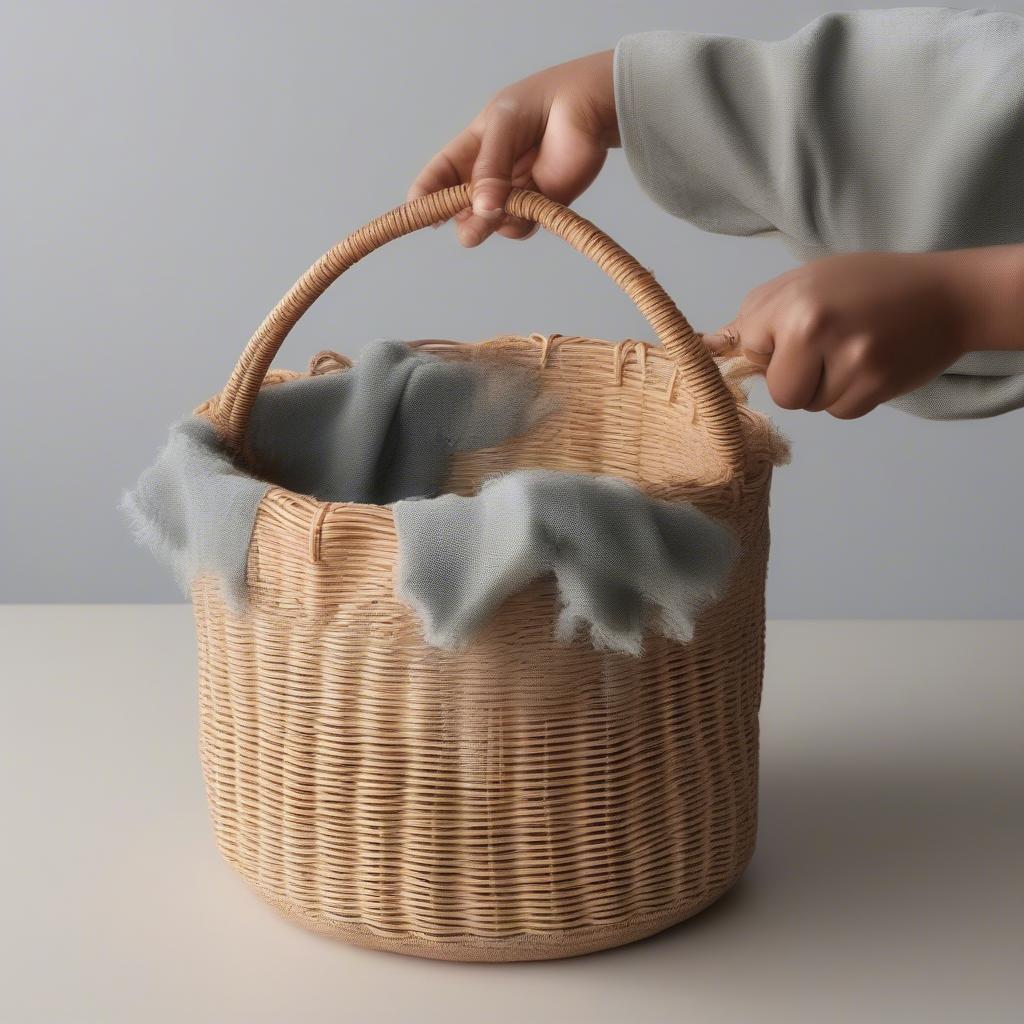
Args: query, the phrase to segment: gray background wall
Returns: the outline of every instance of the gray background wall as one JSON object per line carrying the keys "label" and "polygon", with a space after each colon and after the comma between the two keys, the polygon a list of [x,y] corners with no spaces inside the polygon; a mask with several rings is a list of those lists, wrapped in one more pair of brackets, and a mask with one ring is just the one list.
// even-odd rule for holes
{"label": "gray background wall", "polygon": [[[147,554],[133,545],[115,509],[119,492],[153,456],[171,421],[220,387],[251,330],[302,269],[345,232],[401,200],[417,168],[502,84],[554,63],[612,45],[626,32],[667,27],[767,38],[786,36],[826,8],[818,4],[634,0],[630,3],[324,2],[5,3],[0,31],[0,91],[3,107],[3,368],[0,425],[0,602],[174,601],[180,596]],[[1021,442],[1024,413],[979,423],[933,425],[885,409],[852,424],[802,412],[774,414],[794,444],[794,464],[776,476],[769,612],[776,617],[1024,617],[1024,553],[1018,523],[1024,500]],[[648,335],[638,312],[591,266],[556,240],[492,241],[476,252],[462,251],[448,232],[425,232],[391,246],[336,286],[290,338],[282,364],[301,367],[321,347],[352,353],[373,336],[478,338],[502,331],[558,331],[612,338]],[[747,288],[793,265],[780,243],[707,236],[659,211],[638,189],[618,152],[578,207],[651,266],[694,323],[709,330],[730,318]],[[770,408],[760,384],[754,404]]]}

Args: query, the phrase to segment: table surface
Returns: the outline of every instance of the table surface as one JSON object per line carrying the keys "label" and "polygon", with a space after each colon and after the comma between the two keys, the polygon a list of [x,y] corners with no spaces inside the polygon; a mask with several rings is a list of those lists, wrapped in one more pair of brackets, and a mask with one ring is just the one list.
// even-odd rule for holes
{"label": "table surface", "polygon": [[215,852],[196,752],[195,661],[190,608],[178,606],[0,606],[5,711],[0,729],[3,830],[0,864],[7,885],[0,962],[0,1022],[325,1022],[534,1022],[759,1021],[814,1022],[1019,1021],[1024,992],[1024,624],[1007,622],[771,622],[763,710],[760,838],[754,862],[736,889],[713,908],[662,935],[621,949],[561,962],[503,965],[446,964],[361,950],[309,934],[266,908]]}

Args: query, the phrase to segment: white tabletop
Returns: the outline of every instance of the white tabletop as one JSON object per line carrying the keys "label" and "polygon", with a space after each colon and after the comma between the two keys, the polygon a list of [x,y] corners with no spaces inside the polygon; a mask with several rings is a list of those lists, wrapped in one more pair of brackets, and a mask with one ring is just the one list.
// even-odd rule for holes
{"label": "white tabletop", "polygon": [[775,622],[771,624],[763,714],[761,836],[753,865],[735,891],[706,913],[652,940],[571,961],[507,965],[452,965],[354,949],[307,933],[268,910],[215,853],[196,752],[195,668],[190,611],[186,606],[0,607],[3,690],[0,867],[6,886],[0,960],[0,1022],[101,1022],[443,1022],[732,1022],[1020,1021],[1024,979],[1024,623]]}

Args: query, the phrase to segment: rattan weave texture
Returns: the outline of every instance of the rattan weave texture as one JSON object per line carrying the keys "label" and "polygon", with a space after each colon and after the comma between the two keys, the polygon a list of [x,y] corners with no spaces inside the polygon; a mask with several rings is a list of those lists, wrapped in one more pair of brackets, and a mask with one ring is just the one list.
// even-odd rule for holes
{"label": "rattan weave texture", "polygon": [[[200,577],[193,590],[199,650],[201,756],[218,845],[230,863],[277,909],[315,929],[362,945],[454,960],[519,960],[568,956],[635,940],[684,919],[714,901],[736,881],[752,854],[756,832],[758,711],[763,666],[768,484],[785,448],[764,419],[750,410],[652,276],[588,222],[542,196],[515,191],[508,209],[540,222],[599,264],[639,305],[663,346],[559,336],[501,336],[479,344],[424,343],[447,359],[493,354],[538,368],[542,387],[560,396],[559,410],[524,437],[454,458],[448,489],[469,494],[492,473],[527,466],[619,475],[658,497],[692,501],[736,530],[744,549],[724,599],[701,618],[694,641],[685,646],[651,635],[640,658],[554,642],[557,596],[550,581],[541,580],[508,601],[469,650],[457,653],[426,647],[415,614],[394,598],[395,529],[388,507],[319,501],[274,487],[259,507],[249,558],[250,611],[241,617],[228,612],[212,579]],[[464,185],[405,205],[354,233],[309,270],[256,332],[224,391],[200,409],[242,455],[248,414],[257,391],[288,375],[267,370],[290,327],[337,276],[372,249],[468,205]],[[321,352],[309,372],[345,372],[347,361]]]}

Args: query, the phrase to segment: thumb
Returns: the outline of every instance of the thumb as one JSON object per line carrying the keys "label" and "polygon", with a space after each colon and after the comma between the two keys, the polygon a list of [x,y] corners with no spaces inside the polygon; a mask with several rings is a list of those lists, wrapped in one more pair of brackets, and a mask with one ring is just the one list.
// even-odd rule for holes
{"label": "thumb", "polygon": [[714,354],[729,357],[742,356],[749,362],[761,368],[767,368],[771,361],[775,347],[771,324],[762,317],[747,317],[742,324],[739,316],[724,327],[704,337],[705,346]]}
{"label": "thumb", "polygon": [[518,134],[521,124],[518,108],[511,100],[498,100],[488,111],[478,153],[472,167],[470,187],[473,208],[459,221],[458,236],[461,244],[470,247],[478,245],[506,220],[504,206],[511,189],[516,157],[521,144]]}
{"label": "thumb", "polygon": [[471,172],[472,213],[486,221],[498,221],[504,217],[504,205],[511,189],[515,163],[521,144],[520,135],[521,121],[517,106],[512,100],[498,100],[489,111],[481,139],[480,148]]}
{"label": "thumb", "polygon": [[715,355],[737,355],[741,344],[737,318],[715,331],[704,335],[702,340],[707,348]]}

